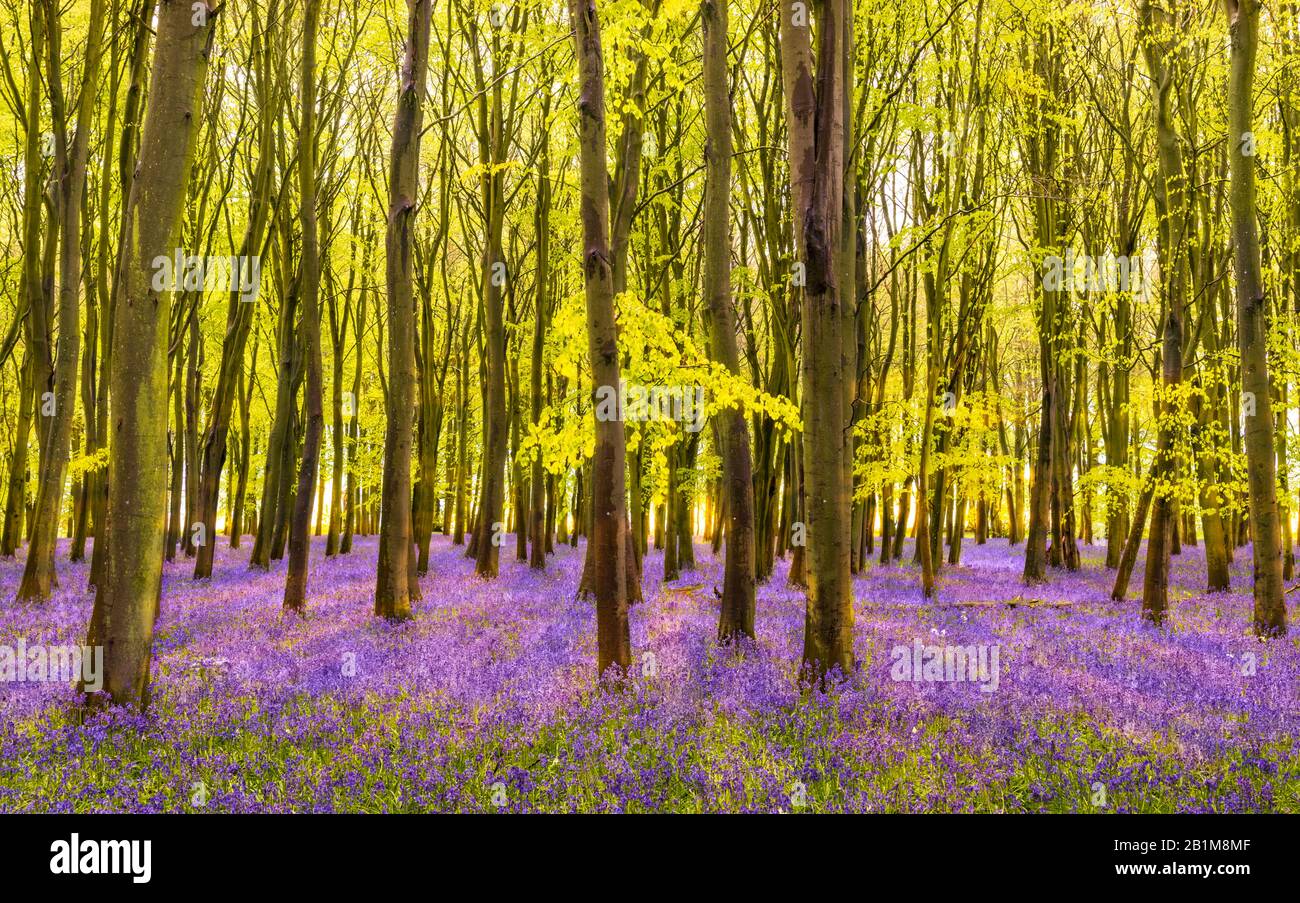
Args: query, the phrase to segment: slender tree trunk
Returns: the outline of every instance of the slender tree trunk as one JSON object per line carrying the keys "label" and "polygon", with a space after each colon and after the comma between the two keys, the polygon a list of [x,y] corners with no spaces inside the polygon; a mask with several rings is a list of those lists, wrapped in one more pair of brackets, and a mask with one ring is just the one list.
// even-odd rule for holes
{"label": "slender tree trunk", "polygon": [[239,474],[231,501],[230,548],[239,548],[246,525],[246,498],[253,441],[250,428],[250,405],[259,347],[258,339],[255,339],[250,363],[247,374],[242,379],[244,385],[237,390],[239,394],[240,418]]}
{"label": "slender tree trunk", "polygon": [[[205,543],[197,549],[193,578],[200,579],[211,577],[215,550],[216,517],[221,472],[225,463],[231,416],[236,397],[240,397],[242,438],[239,504],[232,504],[232,519],[240,522],[240,509],[247,484],[246,469],[249,441],[245,401],[242,394],[245,352],[252,328],[256,297],[248,299],[236,289],[249,274],[244,270],[260,252],[266,233],[271,204],[271,192],[274,170],[274,143],[276,131],[272,124],[278,108],[271,100],[279,93],[269,89],[272,49],[264,39],[254,47],[256,90],[259,108],[258,159],[250,195],[248,221],[238,250],[239,271],[232,274],[232,291],[228,294],[226,327],[216,385],[213,392],[207,429],[201,453],[196,519],[203,524]],[[238,547],[240,529],[232,529],[232,545]],[[252,8],[256,27],[256,6]]]}
{"label": "slender tree trunk", "polygon": [[797,256],[806,273],[801,312],[807,536],[810,560],[803,661],[819,678],[837,666],[847,675],[853,668],[853,619],[850,564],[850,486],[846,485],[847,414],[844,394],[854,375],[845,369],[844,336],[854,305],[843,297],[837,256],[842,252],[845,179],[846,76],[850,29],[848,6],[841,0],[826,0],[820,6],[815,73],[809,21],[797,14],[797,4],[783,4],[781,12],[781,44],[786,98]]}
{"label": "slender tree trunk", "polygon": [[1197,457],[1197,475],[1200,485],[1199,494],[1207,569],[1208,592],[1227,591],[1230,586],[1228,548],[1223,519],[1220,513],[1222,499],[1216,485],[1215,464],[1215,451],[1212,445],[1209,407],[1199,395],[1192,398],[1193,412],[1196,418],[1195,430],[1199,439],[1193,444],[1203,449]]}
{"label": "slender tree trunk", "polygon": [[[368,309],[368,280],[363,278],[361,284],[354,332],[356,357],[352,385],[352,408],[348,423],[349,439],[347,455],[350,462],[355,462],[361,448],[360,433],[360,399],[362,376],[364,364],[364,339]],[[348,473],[347,509],[339,554],[349,554],[352,550],[354,530],[360,528],[364,518],[358,470],[354,463]],[[369,274],[373,233],[368,231],[364,240],[362,258],[362,274]]]}
{"label": "slender tree trunk", "polygon": [[180,0],[162,0],[157,11],[157,48],[150,77],[149,106],[142,129],[137,175],[133,182],[126,215],[127,244],[119,277],[119,302],[115,315],[110,393],[113,403],[109,489],[105,537],[111,549],[90,622],[87,645],[104,647],[103,689],[114,703],[147,706],[153,629],[160,603],[163,534],[166,499],[166,472],[157,465],[166,455],[167,389],[167,356],[170,292],[152,290],[154,258],[168,255],[177,235],[199,127],[202,91],[215,24],[215,12],[200,2],[201,15]]}
{"label": "slender tree trunk", "polygon": [[[147,78],[150,74],[149,57],[153,34],[151,14],[156,5],[155,0],[139,0],[134,7],[134,29],[131,55],[130,82],[124,107],[122,133],[118,149],[117,167],[120,197],[124,199],[119,225],[116,262],[119,275],[114,276],[104,316],[104,328],[101,333],[100,392],[97,399],[96,432],[102,442],[107,443],[111,429],[109,421],[116,311],[122,283],[119,277],[127,250],[129,199],[134,186],[138,163],[138,150]],[[90,584],[98,589],[106,577],[109,533],[107,526],[109,494],[108,476],[110,468],[100,473],[92,508],[96,539],[92,553]]]}
{"label": "slender tree trunk", "polygon": [[[579,73],[578,102],[581,200],[580,209],[583,232],[583,263],[589,347],[594,389],[619,392],[620,366],[614,310],[614,286],[609,243],[609,184],[606,151],[604,70],[599,20],[595,0],[568,0]],[[624,425],[617,418],[597,418],[595,450],[593,458],[593,528],[588,540],[588,557],[594,565],[590,589],[595,598],[597,627],[597,673],[603,676],[611,666],[622,672],[631,665],[627,585],[628,524],[626,511]]]}
{"label": "slender tree trunk", "polygon": [[323,386],[319,296],[320,278],[319,241],[316,206],[316,102],[315,62],[320,0],[304,0],[306,5],[304,26],[300,92],[301,120],[298,154],[301,236],[302,328],[306,360],[305,426],[303,450],[290,528],[289,557],[283,604],[285,610],[301,614],[305,609],[310,546],[310,522],[317,479],[320,445],[323,428]]}
{"label": "slender tree trunk", "polygon": [[10,469],[2,548],[4,557],[12,557],[22,542],[29,471],[29,446],[35,400],[44,391],[48,378],[48,340],[45,334],[45,295],[42,283],[43,246],[41,224],[42,195],[41,178],[44,167],[41,158],[41,136],[38,112],[43,105],[41,67],[45,56],[46,28],[44,3],[36,2],[29,8],[30,36],[25,107],[29,112],[24,138],[23,173],[21,305],[23,317],[25,344],[19,389],[20,393],[17,429]]}
{"label": "slender tree trunk", "polygon": [[1132,571],[1136,561],[1153,495],[1157,471],[1154,462],[1145,480],[1122,553],[1117,568],[1117,572],[1110,597],[1117,602],[1125,599]]}
{"label": "slender tree trunk", "polygon": [[[185,373],[184,403],[184,441],[182,461],[184,469],[183,484],[185,518],[181,523],[181,533],[182,547],[187,558],[195,555],[196,532],[192,525],[197,524],[196,511],[198,460],[198,411],[203,359],[202,350],[202,341],[197,310],[189,318],[189,348]],[[206,535],[200,539],[206,544]]]}
{"label": "slender tree trunk", "polygon": [[174,376],[171,381],[172,427],[170,434],[170,483],[168,524],[165,540],[165,560],[171,562],[175,560],[177,546],[181,540],[182,526],[181,527],[184,471],[183,460],[185,433],[183,427],[183,399],[182,374],[184,370],[185,353],[183,348],[176,353]]}
{"label": "slender tree trunk", "polygon": [[386,241],[388,305],[389,402],[384,464],[381,533],[375,595],[375,615],[391,619],[411,618],[411,600],[418,592],[418,586],[412,586],[411,463],[415,396],[413,253],[420,139],[423,117],[423,97],[427,75],[431,14],[431,0],[408,0],[408,26],[391,150],[390,201]]}
{"label": "slender tree trunk", "polygon": [[462,333],[457,372],[456,408],[459,413],[458,420],[456,462],[455,497],[455,524],[453,534],[453,545],[464,545],[467,526],[467,486],[469,478],[468,465],[468,438],[470,413],[468,409],[468,323]]}
{"label": "slender tree trunk", "polygon": [[276,400],[271,429],[268,437],[258,529],[251,554],[249,568],[267,571],[274,556],[275,534],[283,498],[282,483],[286,481],[285,464],[286,450],[292,447],[291,425],[293,400],[292,391],[297,345],[294,334],[294,313],[297,303],[297,289],[291,285],[281,300],[279,323],[279,357],[277,363]]}
{"label": "slender tree trunk", "polygon": [[1177,394],[1183,371],[1184,297],[1188,281],[1189,206],[1181,140],[1174,127],[1170,99],[1175,87],[1175,69],[1181,70],[1179,53],[1170,54],[1166,42],[1181,35],[1170,35],[1174,21],[1145,3],[1142,8],[1143,47],[1152,80],[1159,170],[1154,202],[1159,215],[1158,242],[1161,253],[1164,315],[1161,327],[1162,386],[1154,403],[1159,431],[1154,462],[1156,491],[1153,499],[1143,589],[1143,616],[1154,623],[1163,624],[1167,610],[1170,558],[1176,525],[1175,501],[1171,493],[1178,474],[1175,427],[1179,415]]}
{"label": "slender tree trunk", "polygon": [[[736,320],[731,288],[730,184],[731,180],[731,108],[727,54],[728,32],[727,0],[702,0],[701,13],[704,36],[704,84],[706,116],[706,179],[704,221],[704,275],[705,311],[713,359],[721,363],[734,376],[739,376],[739,354],[736,341]],[[718,631],[719,642],[726,643],[740,636],[754,637],[755,603],[755,559],[753,471],[744,411],[736,405],[720,413],[717,433],[721,447],[727,511],[726,554]]]}
{"label": "slender tree trunk", "polygon": [[1274,422],[1268,366],[1266,304],[1262,281],[1255,194],[1254,142],[1251,138],[1253,89],[1258,38],[1259,3],[1255,0],[1225,0],[1230,38],[1230,66],[1228,92],[1228,140],[1231,165],[1229,194],[1236,275],[1236,294],[1243,402],[1253,402],[1253,410],[1246,409],[1245,435],[1254,569],[1254,630],[1262,637],[1285,635],[1287,626],[1284,600],[1273,432]]}
{"label": "slender tree trunk", "polygon": [[344,419],[343,386],[345,356],[344,337],[347,333],[351,311],[351,296],[355,283],[355,269],[350,269],[342,322],[338,319],[337,306],[331,292],[329,304],[331,335],[333,350],[332,375],[330,395],[331,413],[331,429],[330,433],[332,460],[330,479],[330,498],[328,527],[325,552],[326,558],[338,554],[343,523],[343,485],[346,462],[345,451],[345,437],[347,426]]}
{"label": "slender tree trunk", "polygon": [[[536,217],[537,255],[535,314],[531,367],[531,424],[540,429],[544,406],[542,387],[543,380],[545,339],[549,314],[550,250],[550,212],[552,192],[550,170],[550,146],[548,125],[550,106],[550,94],[544,94],[542,99],[541,120],[541,149],[538,168],[537,209]],[[537,447],[531,470],[530,536],[531,540],[530,567],[535,570],[544,570],[549,536],[546,517],[546,491],[544,466],[541,449]]]}
{"label": "slender tree trunk", "polygon": [[[55,125],[55,168],[59,178],[55,194],[62,224],[62,241],[59,248],[59,337],[54,373],[53,411],[50,416],[49,436],[35,507],[33,539],[18,592],[18,599],[46,600],[57,583],[54,562],[58,523],[62,504],[76,394],[80,343],[79,304],[81,281],[81,226],[89,143],[103,42],[104,1],[92,1],[82,83],[71,146],[67,140],[61,70],[61,32],[58,5],[51,0],[43,0],[49,31],[50,74],[47,81]],[[28,115],[36,116],[36,107],[31,107]]]}

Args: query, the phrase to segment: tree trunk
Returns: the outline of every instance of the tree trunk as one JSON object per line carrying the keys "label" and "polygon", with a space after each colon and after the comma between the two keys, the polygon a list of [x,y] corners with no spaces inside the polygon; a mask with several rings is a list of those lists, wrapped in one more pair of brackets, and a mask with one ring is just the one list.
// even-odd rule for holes
{"label": "tree trunk", "polygon": [[306,0],[300,92],[301,118],[298,153],[298,173],[302,234],[301,247],[302,329],[306,360],[305,425],[304,442],[290,529],[289,556],[283,604],[285,610],[301,614],[305,611],[310,545],[310,521],[317,480],[321,436],[323,429],[323,387],[319,297],[320,267],[316,204],[316,90],[315,77],[316,35],[319,18],[320,0]]}
{"label": "tree trunk", "polygon": [[[603,63],[599,21],[595,0],[570,0],[569,11],[574,33],[579,72],[580,210],[583,232],[583,262],[589,348],[594,387],[617,393],[620,385],[620,365],[614,307],[614,287],[609,244],[609,204]],[[597,418],[593,471],[593,528],[588,540],[588,556],[594,564],[590,589],[595,597],[597,626],[597,673],[603,676],[611,666],[623,672],[632,664],[628,613],[627,578],[629,541],[626,508],[624,427],[617,418]]]}
{"label": "tree trunk", "polygon": [[419,591],[412,583],[411,469],[410,463],[414,421],[415,386],[413,261],[414,221],[418,191],[418,164],[431,23],[431,0],[408,0],[408,29],[391,147],[390,200],[386,241],[386,281],[388,293],[388,327],[389,389],[382,498],[382,516],[375,595],[375,615],[391,619],[411,618],[411,600]]}
{"label": "tree trunk", "polygon": [[[704,36],[704,85],[706,116],[706,177],[704,223],[704,277],[705,315],[713,359],[721,363],[734,376],[740,376],[734,304],[731,289],[731,264],[730,193],[732,141],[728,60],[728,20],[726,0],[702,0],[701,13]],[[723,644],[744,635],[753,639],[755,614],[755,557],[753,471],[744,411],[737,405],[720,412],[718,428],[726,497],[726,555],[717,640]]]}
{"label": "tree trunk", "polygon": [[[62,241],[59,248],[59,336],[54,372],[53,410],[35,508],[33,539],[18,592],[18,599],[46,600],[57,583],[54,561],[59,516],[62,504],[76,394],[80,344],[79,301],[81,282],[81,225],[89,145],[103,41],[104,0],[92,1],[83,76],[71,146],[67,141],[61,72],[61,40],[58,5],[50,0],[43,0],[49,27],[50,74],[48,84],[55,127],[55,170],[59,177],[55,194],[62,224]],[[36,107],[29,107],[29,114],[35,117]]]}
{"label": "tree trunk", "polygon": [[[272,125],[278,108],[271,99],[279,95],[267,85],[272,65],[270,41],[265,41],[256,46],[254,57],[259,115],[258,160],[250,193],[248,221],[238,251],[240,271],[232,274],[232,290],[228,293],[226,327],[216,385],[212,397],[199,467],[196,520],[204,525],[204,544],[197,549],[193,579],[209,578],[212,574],[220,477],[226,458],[231,416],[236,397],[240,397],[242,434],[241,467],[237,505],[232,501],[232,520],[242,525],[240,508],[247,483],[245,469],[249,441],[245,401],[242,395],[245,351],[253,323],[256,298],[248,301],[237,289],[245,277],[244,267],[253,267],[252,261],[260,254],[268,224],[274,168],[274,143],[277,131]],[[238,547],[240,528],[232,530],[232,545]]]}
{"label": "tree trunk", "polygon": [[845,368],[844,340],[853,305],[843,297],[837,257],[842,251],[845,175],[846,74],[851,23],[844,0],[826,0],[821,6],[814,77],[810,22],[796,14],[797,4],[782,5],[781,42],[789,138],[791,177],[797,256],[807,275],[801,307],[805,468],[809,568],[803,661],[819,678],[837,666],[847,675],[853,668],[853,620],[850,563],[850,490],[846,479],[847,419],[845,393],[855,374]]}
{"label": "tree trunk", "polygon": [[1250,138],[1255,62],[1258,40],[1259,3],[1255,0],[1225,0],[1230,36],[1230,67],[1228,91],[1228,140],[1231,165],[1229,194],[1236,275],[1236,295],[1243,403],[1253,402],[1253,410],[1246,409],[1245,438],[1254,569],[1254,629],[1260,637],[1285,636],[1287,626],[1284,598],[1273,433],[1274,423],[1268,367],[1266,305],[1262,281],[1255,194],[1254,141]]}
{"label": "tree trunk", "polygon": [[114,703],[147,706],[153,629],[160,602],[163,536],[166,501],[166,473],[158,464],[166,458],[167,354],[171,293],[153,290],[153,260],[168,255],[178,233],[200,120],[202,91],[214,29],[215,12],[201,3],[202,16],[178,0],[163,0],[157,10],[157,48],[150,77],[149,106],[142,129],[138,166],[127,207],[126,226],[127,243],[119,276],[119,304],[115,313],[110,393],[113,403],[109,489],[105,538],[111,549],[94,606],[86,645],[104,647],[104,691]]}
{"label": "tree trunk", "polygon": [[[354,331],[356,356],[352,386],[352,408],[348,424],[349,438],[347,455],[350,462],[355,462],[361,446],[360,437],[360,399],[362,375],[364,364],[364,348],[363,339],[365,334],[368,308],[368,280],[362,278]],[[348,472],[347,508],[339,554],[349,554],[352,550],[354,531],[361,528],[364,516],[358,472],[354,465]],[[369,274],[373,232],[368,230],[363,240],[362,273]]]}
{"label": "tree trunk", "polygon": [[1155,486],[1143,587],[1143,617],[1160,625],[1166,616],[1171,547],[1176,524],[1175,501],[1171,492],[1178,478],[1175,425],[1179,416],[1177,392],[1182,379],[1185,292],[1188,284],[1189,207],[1181,141],[1172,121],[1170,97],[1176,89],[1174,76],[1181,60],[1177,53],[1171,58],[1166,43],[1173,21],[1146,3],[1142,8],[1143,47],[1152,81],[1159,169],[1154,201],[1159,218],[1158,245],[1161,253],[1164,315],[1161,327],[1162,385],[1154,404],[1159,429],[1154,465]]}
{"label": "tree trunk", "polygon": [[[550,247],[550,212],[552,192],[550,170],[550,147],[548,126],[551,94],[543,93],[541,114],[541,149],[538,168],[537,207],[536,219],[537,259],[535,317],[530,378],[531,402],[531,423],[540,429],[544,405],[542,390],[545,340],[549,315]],[[530,567],[535,570],[545,569],[549,532],[547,528],[545,474],[541,448],[537,447],[531,469],[530,538],[531,542]]]}
{"label": "tree trunk", "polygon": [[1154,461],[1145,480],[1122,553],[1117,567],[1117,571],[1110,598],[1116,601],[1124,601],[1133,568],[1135,564],[1152,499],[1156,476]]}

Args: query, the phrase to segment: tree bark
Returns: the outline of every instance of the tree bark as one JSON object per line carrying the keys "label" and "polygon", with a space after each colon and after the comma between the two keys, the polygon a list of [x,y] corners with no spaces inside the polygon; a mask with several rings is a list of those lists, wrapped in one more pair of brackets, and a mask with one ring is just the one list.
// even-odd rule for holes
{"label": "tree bark", "polygon": [[[18,592],[18,599],[47,600],[57,582],[54,557],[68,461],[76,393],[80,342],[79,301],[81,282],[81,226],[89,145],[103,41],[104,0],[92,1],[82,82],[71,144],[67,141],[61,71],[61,34],[58,5],[51,0],[42,0],[49,29],[48,41],[50,68],[48,87],[55,126],[55,169],[58,181],[55,194],[60,214],[62,238],[59,249],[59,333],[54,373],[54,405],[35,507],[33,539]],[[37,108],[31,107],[28,115],[35,117]]]}
{"label": "tree bark", "polygon": [[419,589],[412,585],[411,464],[415,396],[413,258],[420,139],[423,117],[423,98],[427,74],[431,16],[431,0],[408,0],[408,29],[391,150],[390,203],[386,240],[386,280],[388,292],[388,317],[389,396],[382,497],[382,515],[375,596],[375,615],[391,619],[407,619],[412,616],[411,603]]}
{"label": "tree bark", "polygon": [[[704,36],[704,85],[706,116],[706,177],[704,223],[704,275],[705,313],[713,359],[721,363],[734,378],[740,375],[734,304],[731,289],[730,185],[731,181],[731,105],[727,53],[727,0],[702,0],[701,13]],[[737,405],[717,414],[727,504],[726,555],[717,640],[725,644],[743,635],[753,639],[755,614],[755,558],[753,470],[744,411]]]}
{"label": "tree bark", "polygon": [[305,426],[301,461],[290,528],[288,565],[283,603],[284,610],[302,614],[305,609],[310,546],[310,522],[316,485],[323,423],[323,389],[319,294],[321,280],[316,204],[316,83],[315,78],[316,38],[321,0],[304,0],[306,5],[303,38],[300,95],[301,117],[299,133],[298,167],[302,237],[301,246],[302,329],[306,360]]}
{"label": "tree bark", "polygon": [[[604,71],[599,20],[595,0],[568,0],[579,73],[580,214],[583,228],[583,264],[589,349],[594,389],[619,392],[620,366],[614,306],[614,286],[609,239],[610,221],[604,92]],[[592,563],[591,591],[595,598],[597,626],[597,673],[603,677],[612,666],[620,673],[631,665],[627,585],[629,530],[626,511],[624,425],[618,418],[597,418],[593,467],[592,532],[588,539],[588,558]]]}
{"label": "tree bark", "polygon": [[843,350],[845,323],[852,322],[842,295],[837,257],[842,249],[845,167],[845,81],[849,31],[848,5],[841,0],[825,0],[819,5],[818,40],[815,67],[808,18],[798,14],[800,4],[783,4],[781,12],[782,57],[787,107],[792,195],[798,258],[807,275],[801,304],[803,364],[804,470],[809,566],[803,662],[819,679],[836,666],[847,675],[853,668],[853,620],[850,563],[850,492],[845,459],[848,428],[844,389],[854,378],[846,369]]}
{"label": "tree bark", "polygon": [[150,79],[150,101],[141,136],[138,166],[127,207],[125,251],[119,276],[119,304],[115,312],[110,393],[113,405],[106,539],[111,549],[92,612],[87,645],[104,647],[104,691],[114,703],[147,706],[153,629],[160,602],[162,560],[159,553],[165,524],[166,474],[158,465],[166,456],[167,388],[167,350],[171,293],[152,290],[154,259],[169,254],[178,233],[193,158],[203,87],[217,14],[201,3],[202,16],[181,0],[162,0],[158,6],[157,47]]}
{"label": "tree bark", "polygon": [[[552,192],[550,169],[549,115],[551,94],[543,94],[541,112],[541,148],[538,169],[536,228],[537,238],[537,261],[535,315],[530,378],[531,404],[531,421],[534,427],[540,428],[545,402],[542,390],[545,342],[550,304],[549,290],[550,274],[550,215]],[[531,546],[529,564],[533,570],[545,569],[549,533],[547,521],[545,473],[541,449],[537,448],[531,467],[530,538]]]}
{"label": "tree bark", "polygon": [[1259,637],[1285,636],[1287,625],[1284,597],[1273,432],[1274,427],[1267,348],[1268,323],[1266,319],[1255,196],[1254,143],[1251,139],[1253,87],[1258,39],[1259,3],[1255,0],[1225,0],[1230,40],[1230,65],[1228,91],[1228,134],[1230,165],[1229,195],[1236,276],[1236,297],[1243,400],[1253,401],[1254,411],[1247,410],[1244,441],[1248,467],[1248,482],[1254,570],[1254,628]]}
{"label": "tree bark", "polygon": [[[241,395],[247,342],[252,329],[255,300],[247,303],[235,288],[241,283],[244,273],[232,274],[233,285],[227,301],[226,330],[222,345],[222,353],[201,454],[196,520],[204,525],[204,544],[197,549],[193,579],[211,577],[215,550],[216,518],[221,472],[225,462],[231,417],[236,397]],[[248,220],[238,253],[241,265],[260,254],[268,224],[274,167],[275,116],[279,109],[272,101],[280,94],[268,84],[272,62],[269,41],[258,40],[254,48],[254,79],[259,108],[258,160],[250,194]],[[241,398],[242,441],[246,447],[249,440]],[[232,499],[232,520],[240,521],[239,508]],[[232,529],[232,544],[238,545],[239,529]],[[246,476],[241,466],[240,485],[246,488]],[[257,29],[257,9],[255,5],[250,9]],[[269,10],[273,22],[275,8]],[[242,491],[238,501],[242,504]]]}

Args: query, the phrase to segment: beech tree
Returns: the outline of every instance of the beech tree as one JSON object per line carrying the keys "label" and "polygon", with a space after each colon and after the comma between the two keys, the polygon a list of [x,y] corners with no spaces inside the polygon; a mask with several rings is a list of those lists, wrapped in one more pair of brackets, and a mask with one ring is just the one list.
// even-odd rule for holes
{"label": "beech tree", "polygon": [[316,92],[315,49],[320,11],[320,0],[305,0],[305,11],[300,96],[301,112],[297,167],[301,209],[300,218],[302,230],[301,274],[303,304],[302,319],[306,357],[305,433],[297,490],[295,494],[289,541],[289,564],[285,587],[284,608],[301,613],[306,601],[309,532],[323,424],[323,400],[319,294],[320,290],[320,257],[316,202]]}
{"label": "beech tree", "polygon": [[384,447],[383,508],[375,595],[377,615],[391,619],[411,618],[411,601],[418,596],[418,585],[413,585],[410,452],[412,440],[415,394],[413,265],[414,261],[413,233],[418,191],[418,163],[431,23],[430,0],[408,0],[408,23],[405,54],[400,75],[400,89],[390,157],[389,210],[386,238],[386,279],[388,295],[388,351],[390,384],[387,394],[388,429]]}
{"label": "beech tree", "polygon": [[838,0],[824,0],[818,6],[818,36],[814,54],[810,22],[800,3],[782,7],[782,63],[787,106],[792,205],[796,222],[798,263],[806,271],[801,308],[803,375],[804,472],[809,560],[804,663],[819,675],[837,666],[846,673],[853,669],[849,488],[846,467],[847,416],[851,402],[852,381],[846,370],[846,345],[854,336],[845,326],[847,315],[836,261],[842,252],[846,145],[846,76],[850,58],[851,24],[848,5]]}
{"label": "beech tree", "polygon": [[[594,0],[570,0],[569,7],[578,65],[582,255],[590,362],[594,387],[616,392],[620,384],[620,367],[614,306],[614,279],[609,242],[610,223],[606,145],[604,69],[599,18]],[[626,554],[628,526],[625,503],[625,454],[623,424],[615,418],[597,418],[595,451],[592,466],[592,532],[588,540],[597,623],[597,671],[603,676],[611,666],[624,670],[631,664],[626,568],[630,565]]]}
{"label": "beech tree", "polygon": [[1260,257],[1255,195],[1254,144],[1251,110],[1257,50],[1259,4],[1250,0],[1226,0],[1230,47],[1228,91],[1228,136],[1231,167],[1230,202],[1236,282],[1237,329],[1243,403],[1247,404],[1244,432],[1253,542],[1254,627],[1261,636],[1277,636],[1286,633],[1286,614],[1283,598],[1281,546],[1276,491],[1276,462],[1274,456],[1272,403],[1267,352],[1265,298],[1260,275]]}
{"label": "beech tree", "polygon": [[167,333],[171,292],[154,290],[154,259],[169,257],[176,234],[194,153],[199,110],[217,13],[205,5],[161,0],[157,8],[157,44],[149,81],[149,102],[141,130],[137,168],[126,209],[124,253],[120,262],[118,302],[114,312],[113,361],[109,390],[113,407],[108,474],[109,495],[102,541],[106,546],[104,580],[97,588],[87,644],[104,646],[104,691],[115,703],[148,703],[152,636],[161,593],[162,547],[167,496],[165,470],[155,465],[165,458],[167,407]]}
{"label": "beech tree", "polygon": [[[736,326],[731,291],[731,232],[730,228],[731,144],[730,96],[727,60],[727,11],[725,2],[702,0],[701,17],[704,30],[704,69],[707,128],[707,186],[706,190],[704,282],[713,357],[730,372],[739,376],[739,356],[736,344]],[[744,414],[738,407],[722,412],[723,424],[719,430],[726,494],[726,560],[718,635],[724,641],[740,635],[754,637],[755,600],[753,475],[748,432]]]}
{"label": "beech tree", "polygon": [[[71,141],[68,136],[66,103],[62,86],[62,45],[59,23],[60,9],[52,0],[33,10],[33,19],[42,19],[48,27],[49,87],[53,123],[55,196],[60,222],[59,263],[58,345],[50,391],[42,393],[42,414],[49,422],[46,445],[41,461],[31,543],[17,598],[46,600],[56,582],[54,559],[57,533],[64,492],[77,385],[78,360],[80,349],[81,228],[91,126],[103,48],[104,0],[95,0],[91,6],[84,66]],[[34,104],[28,109],[34,118],[37,111]],[[35,119],[28,126],[35,129]]]}

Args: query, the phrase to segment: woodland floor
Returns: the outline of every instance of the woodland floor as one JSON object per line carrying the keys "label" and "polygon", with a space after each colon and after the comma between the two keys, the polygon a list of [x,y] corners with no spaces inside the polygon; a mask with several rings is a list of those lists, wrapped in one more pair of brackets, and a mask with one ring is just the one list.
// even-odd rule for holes
{"label": "woodland floor", "polygon": [[[152,708],[144,715],[109,711],[77,724],[70,687],[48,683],[0,683],[0,811],[1300,811],[1300,630],[1267,645],[1250,638],[1249,549],[1238,549],[1230,593],[1205,595],[1203,557],[1193,546],[1175,558],[1171,620],[1163,632],[1141,622],[1137,602],[1111,603],[1102,546],[1086,547],[1084,570],[1052,573],[1048,586],[1021,586],[1022,547],[966,541],[963,566],[943,568],[937,601],[923,600],[915,568],[874,566],[856,581],[856,674],[828,692],[801,689],[798,679],[804,617],[802,595],[786,586],[786,563],[758,593],[758,641],[736,653],[720,651],[714,640],[720,563],[701,545],[698,570],[664,586],[659,553],[645,559],[645,602],[632,610],[633,680],[622,693],[594,687],[594,611],[574,596],[582,550],[563,547],[541,575],[516,560],[510,536],[498,581],[478,581],[461,549],[439,534],[415,620],[394,626],[371,616],[376,541],[359,537],[353,554],[327,559],[315,540],[306,621],[281,616],[284,561],[266,575],[246,570],[248,549],[220,548],[212,581],[191,582],[189,560],[167,564],[154,652]],[[63,589],[43,607],[13,604],[23,558],[0,562],[0,645],[82,643],[91,605],[84,565],[69,565],[62,546],[58,563]],[[994,693],[978,684],[894,681],[891,648],[927,644],[999,646],[1000,677]],[[1129,595],[1140,596],[1141,559]],[[1291,624],[1300,617],[1289,595]]]}

